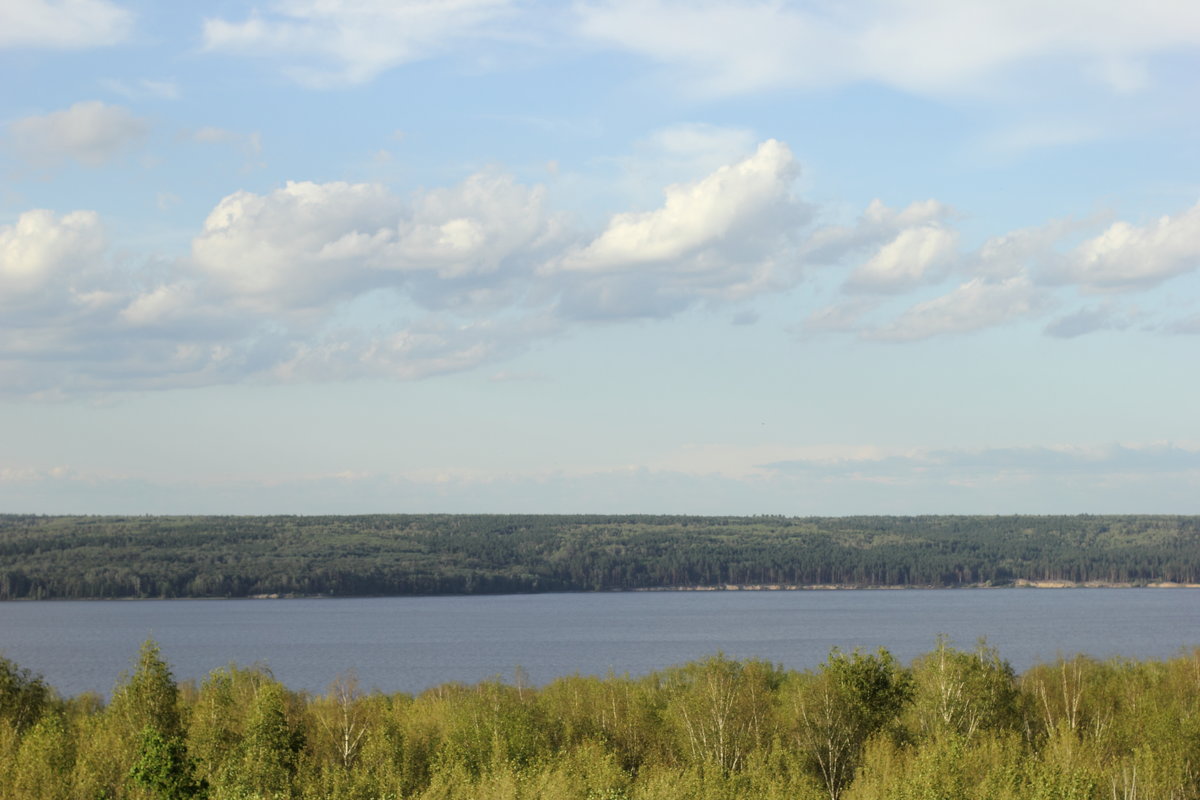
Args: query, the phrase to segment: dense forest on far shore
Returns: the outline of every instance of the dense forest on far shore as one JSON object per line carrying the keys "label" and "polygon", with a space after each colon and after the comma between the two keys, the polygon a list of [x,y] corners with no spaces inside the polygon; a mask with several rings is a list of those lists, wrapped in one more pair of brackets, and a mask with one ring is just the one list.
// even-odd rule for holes
{"label": "dense forest on far shore", "polygon": [[1200,516],[952,516],[807,518],[757,517],[489,515],[245,516],[131,517],[0,515],[0,599],[167,597],[240,597],[264,595],[347,596],[625,590],[685,587],[829,585],[863,587],[1007,585],[1023,581],[1101,582],[1127,584],[1200,582]]}
{"label": "dense forest on far shore", "polygon": [[984,643],[968,651],[943,640],[906,667],[885,652],[832,652],[816,670],[799,672],[756,660],[738,661],[718,655],[644,676],[565,676],[537,688],[520,680],[441,685],[416,696],[362,692],[350,672],[335,680],[324,695],[290,692],[263,667],[224,667],[195,683],[177,684],[154,642],[145,643],[131,673],[121,678],[108,705],[92,694],[63,700],[37,676],[0,657],[0,800],[202,800],[401,800],[1079,800],[1200,799],[1200,649],[1163,661],[1099,661],[1081,655],[1035,666],[1021,675]]}

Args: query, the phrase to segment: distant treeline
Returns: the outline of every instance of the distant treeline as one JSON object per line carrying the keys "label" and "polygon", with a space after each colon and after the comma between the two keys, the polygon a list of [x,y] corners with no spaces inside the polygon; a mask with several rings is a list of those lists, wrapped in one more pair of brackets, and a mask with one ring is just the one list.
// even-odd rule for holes
{"label": "distant treeline", "polygon": [[693,586],[752,585],[932,586],[1006,585],[1016,581],[1109,582],[1113,583],[1200,582],[1200,516],[958,516],[817,518],[645,516],[457,515],[115,517],[0,515],[0,598],[239,597],[270,594],[343,596],[621,590]]}
{"label": "distant treeline", "polygon": [[799,673],[762,661],[713,657],[639,677],[567,675],[539,688],[517,680],[442,685],[415,696],[362,692],[350,673],[336,680],[323,697],[289,691],[264,668],[219,668],[197,683],[178,684],[154,643],[145,644],[131,674],[119,681],[107,706],[94,694],[63,700],[36,675],[0,657],[0,800],[710,800],[1197,800],[1200,796],[1200,650],[1165,661],[1098,661],[1081,655],[1035,666],[1019,677],[992,648],[958,649],[944,640],[906,667],[886,652],[833,652],[818,669]]}

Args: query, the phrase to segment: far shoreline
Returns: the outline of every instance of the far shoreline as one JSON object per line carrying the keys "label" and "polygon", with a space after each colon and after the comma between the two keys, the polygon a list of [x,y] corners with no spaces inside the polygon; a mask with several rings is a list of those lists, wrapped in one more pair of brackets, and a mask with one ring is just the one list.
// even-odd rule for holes
{"label": "far shoreline", "polygon": [[1200,589],[1200,583],[1182,583],[1162,581],[1141,583],[1096,581],[1078,582],[1049,580],[1035,581],[1021,579],[1002,584],[978,583],[949,586],[927,585],[884,585],[828,584],[795,585],[785,584],[738,584],[650,587],[642,587],[626,589],[600,590],[608,591],[652,592],[661,591],[844,591],[867,590],[901,591],[908,590],[923,591],[934,590],[983,589],[1075,589],[1101,588],[1108,589],[1142,588],[1163,589]]}
{"label": "far shoreline", "polygon": [[979,583],[950,586],[926,585],[876,585],[830,584],[797,585],[779,584],[733,584],[564,590],[533,592],[407,594],[367,594],[355,595],[274,593],[233,596],[74,597],[18,598],[0,600],[0,604],[32,602],[127,602],[193,600],[206,601],[241,600],[338,600],[412,598],[454,598],[583,594],[722,592],[842,592],[865,591],[953,591],[1030,589],[1163,589],[1200,590],[1200,583],[1183,583],[1163,581],[1141,583],[1092,581],[1084,582],[1018,580],[1002,584]]}

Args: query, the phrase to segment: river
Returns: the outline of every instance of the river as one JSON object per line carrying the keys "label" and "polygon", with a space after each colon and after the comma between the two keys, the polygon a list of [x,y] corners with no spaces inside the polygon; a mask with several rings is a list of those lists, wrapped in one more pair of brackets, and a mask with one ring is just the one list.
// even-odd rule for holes
{"label": "river", "polygon": [[1017,589],[655,592],[339,599],[68,601],[0,603],[0,654],[43,676],[65,696],[90,691],[108,695],[121,672],[129,669],[143,640],[154,637],[179,680],[197,679],[226,664],[265,664],[287,687],[320,692],[339,674],[352,669],[365,689],[414,692],[451,680],[470,683],[496,676],[511,680],[518,666],[538,685],[564,674],[644,673],[722,651],[732,657],[758,657],[796,669],[815,668],[835,645],[843,649],[887,647],[903,663],[932,648],[937,634],[947,634],[959,647],[971,647],[983,636],[1019,671],[1039,661],[1082,652],[1098,657],[1165,658],[1200,644],[1200,589]]}

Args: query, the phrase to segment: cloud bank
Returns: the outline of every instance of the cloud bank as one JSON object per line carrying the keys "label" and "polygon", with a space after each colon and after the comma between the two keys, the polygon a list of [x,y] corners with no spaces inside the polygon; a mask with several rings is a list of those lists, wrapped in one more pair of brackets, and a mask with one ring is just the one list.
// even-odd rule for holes
{"label": "cloud bank", "polygon": [[813,3],[718,0],[700,3],[677,0],[607,0],[578,6],[578,33],[587,39],[649,58],[668,67],[693,91],[704,94],[729,94],[785,87],[822,88],[855,83],[877,83],[924,95],[973,92],[998,75],[1030,63],[1055,60],[1072,66],[1080,77],[1100,82],[1114,92],[1134,92],[1148,81],[1145,58],[1200,45],[1200,12],[1192,5],[1165,0],[1139,5],[1117,2],[1094,3],[1077,0],[1047,5],[1028,2],[997,3],[981,0],[942,3],[919,0],[875,0],[850,7]]}
{"label": "cloud bank", "polygon": [[[799,165],[785,143],[766,139],[750,152],[690,181],[667,185],[656,208],[616,213],[591,233],[549,205],[545,186],[525,184],[498,168],[477,172],[457,184],[400,195],[380,183],[292,181],[267,192],[236,191],[220,200],[198,228],[186,257],[133,259],[110,248],[102,219],[93,211],[28,210],[0,229],[0,371],[6,391],[27,394],[179,387],[241,381],[339,380],[366,377],[413,379],[497,364],[541,342],[590,324],[670,317],[694,309],[730,309],[735,322],[754,322],[754,298],[788,294],[805,304],[822,286],[835,288],[834,303],[809,312],[801,327],[806,335],[850,335],[865,341],[904,343],[1038,321],[1047,335],[1064,338],[1154,324],[1144,313],[1109,304],[1079,306],[1075,298],[1105,291],[1137,292],[1196,271],[1200,263],[1200,206],[1140,225],[1119,221],[1080,241],[1092,222],[1057,222],[996,237],[965,251],[954,226],[956,212],[932,198],[894,209],[875,200],[850,224],[821,223],[819,211],[794,194]],[[48,153],[82,159],[112,157],[123,136],[92,136],[99,125],[83,125],[69,144],[46,135]],[[99,105],[59,112],[71,121],[113,119],[112,130],[137,129],[136,117]],[[53,131],[60,117],[34,118]],[[1164,331],[1187,326],[1160,320]]]}
{"label": "cloud bank", "polygon": [[249,19],[237,22],[215,17],[205,20],[203,31],[204,46],[207,50],[283,58],[289,65],[285,71],[299,83],[316,88],[364,83],[387,69],[440,54],[457,41],[485,35],[485,24],[494,20],[511,5],[507,0],[415,0],[401,3],[384,0],[349,0],[337,4],[314,0],[274,3],[266,13],[255,11]]}
{"label": "cloud bank", "polygon": [[133,146],[144,137],[150,127],[146,121],[133,115],[129,109],[96,101],[78,102],[66,109],[38,116],[24,117],[8,124],[6,132],[9,146],[28,164],[41,167],[57,167],[70,159],[89,167],[102,166]]}
{"label": "cloud bank", "polygon": [[133,16],[131,12],[106,0],[6,0],[0,7],[0,48],[34,48],[77,49],[118,44],[127,38],[132,28]]}

